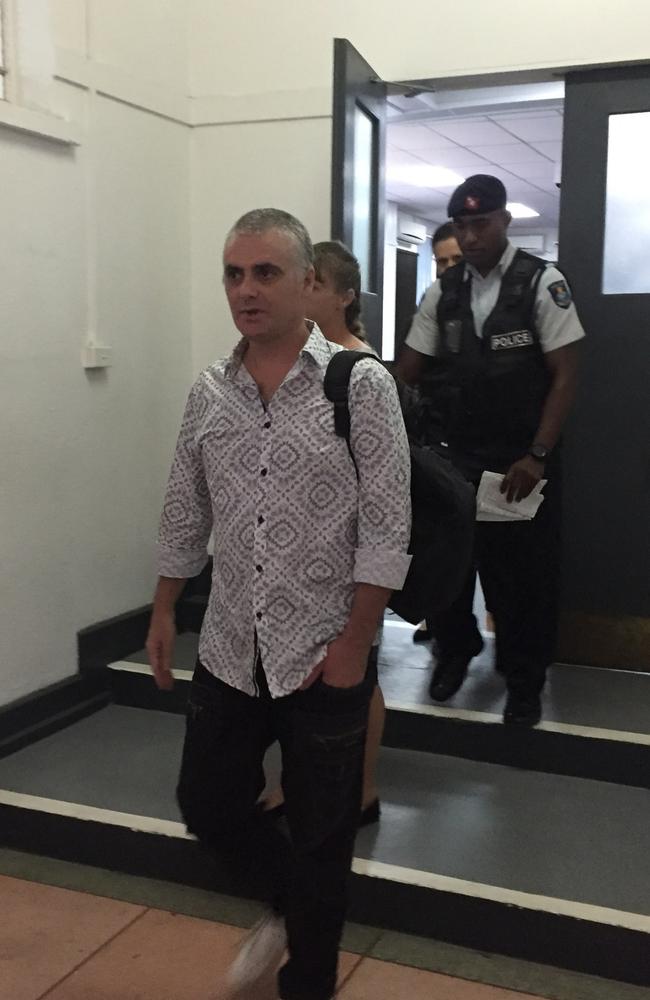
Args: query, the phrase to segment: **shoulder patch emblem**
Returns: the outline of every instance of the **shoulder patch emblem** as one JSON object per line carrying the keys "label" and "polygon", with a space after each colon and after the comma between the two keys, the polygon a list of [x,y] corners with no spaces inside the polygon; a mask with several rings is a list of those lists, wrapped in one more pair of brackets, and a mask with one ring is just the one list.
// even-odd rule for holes
{"label": "shoulder patch emblem", "polygon": [[572,302],[572,296],[565,281],[559,280],[552,283],[548,286],[548,290],[557,306],[563,309],[568,309]]}

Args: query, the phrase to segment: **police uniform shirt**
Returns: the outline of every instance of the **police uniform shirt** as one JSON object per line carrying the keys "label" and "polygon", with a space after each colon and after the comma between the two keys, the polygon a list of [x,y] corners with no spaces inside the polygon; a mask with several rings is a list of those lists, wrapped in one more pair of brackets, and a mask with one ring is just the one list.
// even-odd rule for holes
{"label": "police uniform shirt", "polygon": [[[556,267],[548,265],[542,274],[538,284],[535,302],[534,320],[542,351],[548,353],[585,337],[566,279]],[[471,276],[471,304],[477,336],[481,338],[484,324],[497,303],[502,278],[514,259],[516,248],[509,241],[499,263],[484,278],[471,264],[465,263],[465,281]],[[420,353],[431,356],[437,353],[439,338],[437,310],[441,294],[441,287],[439,279],[428,289],[412,322],[406,341],[407,345]]]}

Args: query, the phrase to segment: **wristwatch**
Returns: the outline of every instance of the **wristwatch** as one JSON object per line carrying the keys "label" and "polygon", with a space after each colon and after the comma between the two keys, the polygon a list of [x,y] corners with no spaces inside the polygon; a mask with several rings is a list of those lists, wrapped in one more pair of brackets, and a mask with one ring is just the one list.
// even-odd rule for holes
{"label": "wristwatch", "polygon": [[543,445],[535,442],[529,449],[528,454],[539,461],[546,461],[551,451]]}

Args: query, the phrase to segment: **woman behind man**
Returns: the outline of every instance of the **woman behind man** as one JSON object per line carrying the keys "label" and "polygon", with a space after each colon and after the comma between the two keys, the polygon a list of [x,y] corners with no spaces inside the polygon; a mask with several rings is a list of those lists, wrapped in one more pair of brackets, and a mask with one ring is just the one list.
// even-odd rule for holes
{"label": "woman behind man", "polygon": [[[311,299],[310,318],[316,322],[326,338],[346,349],[376,354],[365,338],[365,332],[361,321],[360,276],[358,261],[341,242],[322,242],[314,244],[316,279]],[[385,719],[385,703],[377,681],[377,665],[380,631],[372,648],[367,669],[374,675],[375,685],[369,712],[364,765],[364,774],[360,825],[367,825],[379,821],[380,809],[376,783],[376,767]],[[282,792],[277,788],[265,801],[266,809],[280,809],[282,805]]]}

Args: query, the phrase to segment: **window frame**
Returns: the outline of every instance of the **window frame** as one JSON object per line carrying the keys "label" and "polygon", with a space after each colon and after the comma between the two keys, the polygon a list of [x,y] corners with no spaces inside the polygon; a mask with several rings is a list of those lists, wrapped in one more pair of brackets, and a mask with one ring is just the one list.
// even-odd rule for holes
{"label": "window frame", "polygon": [[81,145],[82,133],[79,126],[39,108],[33,108],[22,103],[23,98],[17,53],[15,0],[0,0],[0,16],[2,20],[2,30],[1,37],[2,51],[0,99],[0,128],[5,128],[33,135],[48,141],[74,146]]}

